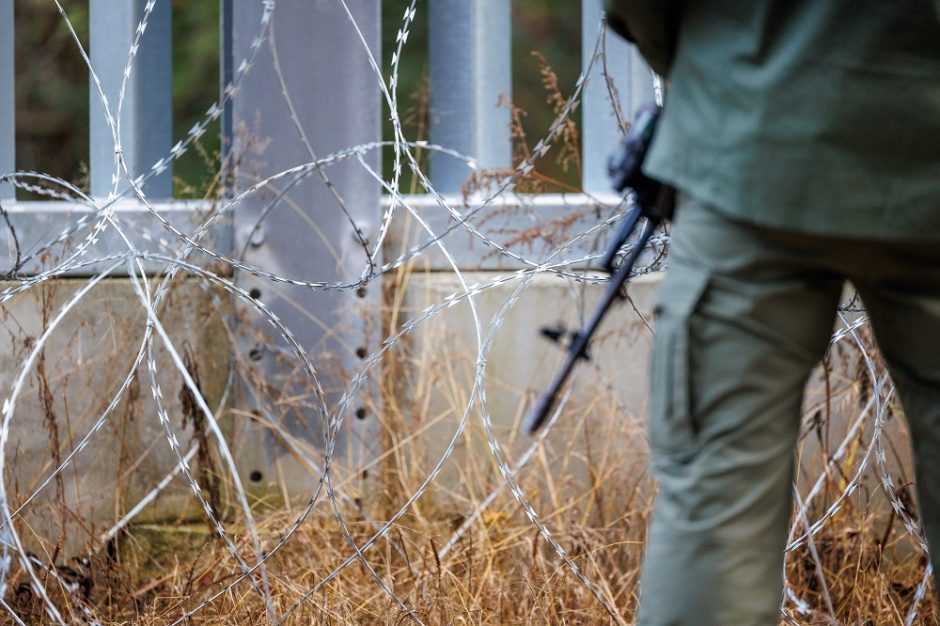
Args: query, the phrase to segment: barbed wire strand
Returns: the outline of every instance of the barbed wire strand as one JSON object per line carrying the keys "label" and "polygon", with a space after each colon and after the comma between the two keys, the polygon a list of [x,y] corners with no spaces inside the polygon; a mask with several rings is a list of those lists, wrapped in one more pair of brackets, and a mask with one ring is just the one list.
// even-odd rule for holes
{"label": "barbed wire strand", "polygon": [[[475,159],[442,145],[407,138],[399,111],[399,75],[418,10],[417,0],[408,3],[397,32],[387,80],[346,1],[337,0],[361,46],[390,117],[393,139],[349,146],[320,157],[299,116],[281,62],[274,28],[275,2],[261,1],[255,36],[220,97],[174,146],[144,172],[132,172],[123,154],[121,117],[131,76],[147,69],[137,66],[138,53],[159,0],[147,0],[126,58],[114,111],[66,8],[53,0],[89,76],[114,146],[114,166],[107,198],[94,198],[66,180],[37,171],[0,172],[0,182],[74,207],[73,218],[57,235],[24,248],[7,209],[0,211],[15,245],[15,258],[6,278],[14,283],[0,290],[0,304],[58,279],[85,271],[92,275],[55,310],[20,362],[2,409],[0,428],[0,474],[7,476],[9,442],[19,400],[27,386],[27,378],[52,336],[97,286],[123,268],[145,318],[139,347],[105,406],[71,449],[13,509],[6,478],[0,482],[0,607],[19,625],[24,619],[3,599],[16,561],[52,622],[68,624],[64,608],[88,624],[100,624],[91,606],[76,595],[77,586],[63,579],[55,568],[27,551],[15,525],[42,493],[86,452],[123,401],[142,366],[146,370],[158,421],[174,460],[174,465],[88,548],[90,554],[119,535],[176,480],[183,480],[238,569],[223,586],[180,614],[172,624],[183,624],[238,585],[247,584],[260,598],[270,624],[281,624],[348,567],[357,562],[406,619],[423,625],[419,612],[395,592],[394,581],[380,574],[367,555],[438,479],[452,458],[472,416],[478,415],[500,478],[435,553],[442,560],[506,489],[556,556],[617,624],[626,624],[608,587],[592,579],[557,540],[520,486],[521,475],[547,440],[572,395],[568,389],[543,431],[514,460],[498,439],[487,399],[486,373],[490,354],[506,319],[537,276],[550,273],[577,285],[598,285],[608,280],[578,268],[598,258],[596,253],[578,254],[586,242],[609,231],[624,213],[631,199],[613,205],[589,194],[582,195],[608,214],[541,257],[502,243],[475,222],[507,197],[549,151],[579,104],[586,83],[598,63],[621,131],[626,125],[607,66],[604,22],[599,23],[592,53],[571,94],[526,158],[492,188],[473,197],[464,208],[434,188],[415,155],[418,149],[462,159],[470,171],[482,171]],[[469,398],[431,469],[386,519],[366,519],[373,531],[365,540],[354,538],[344,511],[358,506],[336,483],[335,462],[349,413],[389,353],[426,326],[427,322],[456,305],[468,307],[476,357]],[[406,320],[379,343],[350,376],[337,403],[329,407],[317,369],[293,330],[261,301],[236,283],[239,275],[317,292],[354,291],[433,252],[441,256],[460,287]],[[147,182],[165,171],[201,138],[237,92],[243,77],[253,70],[264,43],[272,55],[271,73],[308,160],[250,182],[229,198],[220,199],[187,230],[171,222],[143,191]],[[256,326],[269,325],[277,339],[277,351],[297,367],[321,416],[323,460],[315,460],[266,407],[266,399],[243,373],[247,364],[233,356],[222,400],[212,409],[159,315],[180,274],[200,279],[216,305],[223,306],[217,290],[236,301]],[[835,609],[815,539],[859,487],[872,464],[905,531],[926,551],[924,535],[896,488],[884,447],[884,427],[894,389],[859,334],[866,318],[849,319],[845,310],[831,343],[850,342],[860,356],[872,393],[850,423],[821,475],[803,490],[795,490],[796,510],[786,554],[807,546],[830,620],[835,621]],[[314,280],[307,276],[285,276],[244,261],[248,241],[297,186],[316,175],[352,229],[365,260],[350,280]],[[265,424],[316,478],[305,503],[265,549],[229,440],[218,422],[232,388],[247,388]],[[351,553],[282,611],[277,610],[266,564],[290,542],[324,496]],[[160,382],[167,377],[156,356],[159,347],[203,418],[237,502],[251,555],[249,562],[207,497],[191,466],[201,443],[183,448]],[[375,237],[367,239],[328,173],[328,168],[352,161],[389,196]],[[521,268],[473,282],[448,246],[455,233],[467,234],[489,253]],[[213,250],[211,231],[246,202],[257,203],[262,191],[273,191],[273,197],[262,204],[241,251]],[[831,469],[843,460],[863,429],[870,426],[871,435],[850,477],[816,520],[810,518]],[[400,187],[406,167],[425,195],[451,219],[436,231]],[[398,218],[412,220],[423,233],[393,260],[381,262],[383,246]],[[167,235],[161,238],[121,217],[122,202],[143,208]],[[485,324],[475,298],[488,290],[512,287],[494,316]],[[785,603],[793,603],[798,614],[807,615],[811,607],[787,583],[781,616],[787,623],[798,624]],[[393,150],[392,176],[388,181],[367,160],[368,153],[389,147]],[[620,414],[628,414],[603,366],[592,360],[593,376],[607,391]],[[904,624],[913,625],[933,571],[929,565],[907,611]],[[122,252],[93,255],[104,237],[121,242]],[[52,599],[50,583],[63,590],[74,605],[63,608]],[[143,250],[133,243],[133,232],[159,251]],[[663,267],[658,258],[634,273],[640,275]],[[662,83],[652,76],[656,101],[662,102]],[[634,312],[651,333],[652,328],[634,304]],[[652,243],[659,247],[669,242],[665,232]],[[192,261],[195,253],[212,263]]]}

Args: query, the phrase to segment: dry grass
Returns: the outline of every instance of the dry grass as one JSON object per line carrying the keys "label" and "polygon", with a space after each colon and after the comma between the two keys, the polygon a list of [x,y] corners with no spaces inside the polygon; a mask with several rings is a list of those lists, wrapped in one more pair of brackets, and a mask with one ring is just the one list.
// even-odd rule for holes
{"label": "dry grass", "polygon": [[[407,624],[413,614],[427,624],[611,624],[611,618],[543,540],[507,490],[503,489],[446,555],[437,555],[474,509],[503,482],[483,442],[482,430],[474,422],[466,431],[453,461],[430,489],[366,555],[378,575],[411,610],[404,611],[384,593],[361,564],[353,563],[294,610],[284,624]],[[644,471],[644,443],[636,424],[617,415],[613,402],[600,391],[572,409],[519,476],[525,493],[568,553],[630,624],[637,606],[637,581],[653,488]],[[230,584],[239,574],[239,567],[204,522],[135,526],[96,553],[88,565],[60,562],[60,577],[79,583],[77,591],[67,593],[47,572],[45,580],[54,597],[81,624],[81,610],[87,609],[103,624],[168,625]],[[467,399],[469,359],[456,342],[438,342],[434,351],[415,343],[387,362],[383,379],[397,382],[383,390],[383,452],[365,464],[373,479],[357,480],[363,468],[336,467],[337,487],[361,505],[344,500],[340,509],[357,544],[363,544],[425,478],[443,448],[442,433],[451,432]],[[926,564],[900,527],[887,516],[883,500],[875,493],[871,510],[856,498],[816,538],[815,543],[840,624],[902,625]],[[352,553],[328,502],[322,499],[309,517],[267,564],[277,613],[282,615]],[[244,580],[204,606],[185,624],[270,624],[258,593]],[[797,620],[801,624],[829,624],[813,555],[804,547],[790,557],[787,574],[797,593],[815,609]],[[257,523],[266,551],[275,546],[301,511],[300,502],[273,504],[269,495],[258,499]],[[40,603],[17,573],[6,598],[30,625],[48,623]],[[227,525],[245,558],[250,561],[251,545],[233,508],[222,506]],[[851,382],[829,392],[837,408],[858,400],[861,386]],[[529,445],[509,424],[497,424],[507,448],[517,451]],[[931,592],[920,611],[922,626],[937,625]],[[817,517],[843,486],[840,472],[834,472],[827,501],[812,512]]]}
{"label": "dry grass", "polygon": [[[366,554],[369,564],[408,609],[402,610],[359,563],[351,564],[326,584],[323,578],[353,554],[329,502],[322,494],[314,509],[266,564],[277,615],[292,611],[284,624],[407,624],[414,615],[428,625],[463,624],[611,624],[612,619],[539,534],[503,483],[475,413],[443,473]],[[641,420],[629,419],[588,371],[580,380],[586,389],[517,476],[523,492],[565,550],[628,624],[633,622],[638,598],[638,577],[654,487],[645,471],[646,451]],[[86,564],[70,559],[51,522],[46,540],[22,518],[18,530],[39,545],[39,563],[55,563],[57,577],[40,569],[40,575],[56,604],[77,623],[123,624],[166,625],[195,610],[185,624],[271,624],[258,592],[244,579],[230,587],[242,570],[209,526],[189,505],[187,518],[174,522],[132,525],[112,542],[97,547]],[[339,508],[355,543],[360,546],[414,494],[439,458],[469,400],[475,356],[448,324],[433,320],[422,325],[422,332],[384,357],[378,385],[382,409],[374,432],[379,445],[358,462],[341,461],[333,468]],[[891,510],[873,477],[815,537],[815,546],[839,624],[864,626],[904,624],[926,563]],[[839,415],[853,415],[872,392],[857,352],[833,350],[809,397],[801,449],[803,489],[819,475],[819,449],[831,451],[846,433]],[[208,454],[194,462],[196,475],[246,561],[254,562],[243,519],[231,501],[232,483]],[[274,548],[302,512],[303,501],[278,498],[288,487],[279,484],[254,492],[255,518],[265,552]],[[813,608],[807,615],[794,615],[798,624],[830,624],[815,557],[805,546],[789,556],[787,574],[796,594]],[[515,399],[515,410],[495,412],[497,436],[513,460],[532,442],[518,432],[519,420],[532,399],[530,393],[489,378],[487,395]],[[375,331],[386,338],[411,315],[404,293],[417,287],[413,264],[384,277],[384,327]],[[870,432],[861,432],[841,461],[828,468],[825,493],[808,514],[816,520],[841,493],[870,442]],[[4,599],[30,624],[51,624],[17,564]],[[179,395],[182,438],[205,445],[208,440],[186,393]],[[82,431],[73,414],[46,400],[66,388],[48,384],[36,390],[65,431]],[[123,417],[115,427],[120,442],[147,417],[136,408],[141,390],[134,386]],[[932,590],[921,605],[917,625],[936,626],[936,605]],[[187,349],[187,368],[197,378],[211,378]],[[57,515],[73,515],[56,496],[48,510]],[[467,529],[445,555],[440,551],[465,523]],[[120,491],[127,468],[120,467],[113,489]],[[138,459],[122,450],[120,464],[134,465]],[[912,501],[903,474],[899,475],[902,497]],[[322,451],[309,446],[310,457],[322,460]],[[317,483],[312,471],[306,477],[312,493]],[[604,342],[615,341],[615,329],[606,331]],[[120,514],[128,502],[116,498]],[[285,473],[305,471],[298,463]],[[232,420],[245,418],[234,410]]]}
{"label": "dry grass", "polygon": [[[475,413],[443,473],[366,554],[369,564],[408,609],[402,610],[359,563],[352,563],[326,584],[323,579],[353,553],[325,495],[267,564],[276,614],[292,611],[283,624],[407,624],[413,616],[430,625],[461,624],[611,624],[612,619],[539,534],[504,484]],[[24,516],[17,529],[34,543],[39,564],[56,563],[56,571],[39,570],[54,602],[76,623],[124,624],[169,625],[195,610],[183,624],[271,624],[258,592],[246,581],[237,582],[241,569],[191,502],[186,519],[158,524],[138,523],[93,552],[86,564],[72,559],[55,529],[63,519],[82,524],[60,500],[82,476],[66,474],[66,486],[55,489],[45,535]],[[647,475],[642,420],[628,418],[588,371],[580,380],[586,389],[518,475],[522,490],[560,544],[628,624],[633,622],[638,600],[638,577],[654,487]],[[422,332],[384,357],[378,378],[382,411],[377,418],[373,455],[333,467],[339,508],[355,543],[360,546],[416,492],[437,461],[469,400],[475,355],[448,324],[433,320],[421,325]],[[864,626],[903,625],[926,564],[890,508],[874,477],[816,536],[814,544],[839,624]],[[873,392],[857,352],[833,350],[809,397],[801,449],[803,490],[822,471],[807,460],[833,449],[846,433],[839,416],[855,414]],[[197,478],[247,562],[254,562],[243,519],[233,505],[231,480],[210,455],[199,455],[193,465]],[[265,552],[273,549],[301,514],[304,502],[280,498],[286,484],[254,491],[255,519]],[[805,546],[789,556],[787,575],[797,595],[813,609],[796,617],[797,624],[830,624],[815,557]],[[515,410],[495,412],[497,436],[513,460],[532,442],[517,427],[532,394],[497,379],[487,379],[487,395],[515,399]],[[63,403],[67,384],[57,379],[44,383],[42,370],[36,389],[48,422],[62,430],[38,476],[46,474],[67,433],[82,433],[75,408]],[[134,384],[112,439],[120,446],[113,490],[121,491],[138,459],[122,446],[147,419],[137,400],[148,393]],[[384,326],[375,333],[386,338],[411,315],[404,293],[415,286],[414,263],[384,277]],[[817,520],[842,491],[870,443],[870,432],[861,432],[841,461],[830,464],[823,496],[808,514]],[[28,624],[52,623],[16,564],[5,599]],[[178,394],[180,439],[205,445],[208,440],[189,394]],[[919,610],[920,626],[936,626],[936,604],[931,590]],[[113,383],[123,369],[104,351],[98,356],[108,367],[89,368]],[[192,376],[208,385],[211,377],[187,348],[185,360]],[[63,347],[50,367],[72,362],[70,353]],[[902,500],[912,501],[905,477],[897,474]],[[445,555],[440,551],[465,523],[467,529]],[[36,484],[25,483],[12,490],[20,501]],[[120,493],[115,498],[115,514],[123,514],[128,503]],[[218,311],[186,315],[207,323]],[[615,342],[618,329],[605,330],[604,342]],[[305,478],[312,493],[317,476],[311,471]],[[322,460],[322,451],[310,446],[309,456]],[[178,377],[164,387],[181,389]],[[235,410],[230,418],[236,422],[246,417]],[[90,406],[87,415],[97,415],[101,407]],[[298,463],[285,473],[305,471]],[[119,351],[123,334],[113,340]],[[91,478],[84,489],[97,488]]]}

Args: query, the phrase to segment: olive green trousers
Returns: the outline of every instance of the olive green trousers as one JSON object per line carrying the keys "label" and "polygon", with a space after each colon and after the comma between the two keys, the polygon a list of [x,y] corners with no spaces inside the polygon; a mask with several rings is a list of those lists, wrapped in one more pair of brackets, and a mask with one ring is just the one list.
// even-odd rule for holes
{"label": "olive green trousers", "polygon": [[[850,280],[862,299],[900,397],[912,432],[919,505],[929,545],[940,546],[940,241],[892,242],[842,239],[768,229],[735,222],[691,199],[682,199],[674,224],[668,270],[658,300],[649,429],[652,473],[660,481],[641,582],[639,624],[643,626],[775,626],[779,622],[783,583],[783,562],[791,512],[794,457],[804,387],[811,372],[828,348],[844,283]],[[940,572],[940,562],[933,556],[934,569]]]}

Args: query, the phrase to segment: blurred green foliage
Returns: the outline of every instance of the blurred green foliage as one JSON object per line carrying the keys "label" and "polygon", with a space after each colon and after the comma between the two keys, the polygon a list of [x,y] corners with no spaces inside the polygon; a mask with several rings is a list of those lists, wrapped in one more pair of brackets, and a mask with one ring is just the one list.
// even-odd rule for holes
{"label": "blurred green foliage", "polygon": [[[53,3],[48,0],[15,0],[16,124],[16,157],[18,169],[41,171],[87,187],[89,84],[88,71],[64,22]],[[173,115],[174,137],[181,138],[219,97],[219,3],[173,0]],[[218,168],[219,126],[216,122],[201,139],[199,150],[189,150],[174,166],[175,192],[178,197],[200,197]],[[82,2],[66,1],[62,3],[83,45],[88,49],[89,12],[87,0]],[[32,196],[18,192],[24,199]]]}
{"label": "blurred green foliage", "polygon": [[[60,15],[50,0],[15,0],[16,44],[17,168],[48,173],[83,185],[87,184],[89,87],[87,70]],[[554,116],[541,83],[537,60],[530,54],[535,49],[543,54],[556,72],[564,95],[569,95],[580,69],[580,3],[573,0],[516,0],[513,4],[513,103],[525,111],[524,128],[532,144],[545,134]],[[173,0],[173,103],[174,135],[179,139],[200,118],[219,95],[219,2]],[[421,103],[427,98],[427,15],[425,3],[419,3],[417,20],[405,50],[399,84],[400,107],[409,139],[428,139]],[[174,167],[177,197],[197,197],[206,190],[218,167],[219,127],[216,123],[201,140],[201,150],[190,150]],[[408,0],[383,0],[383,55],[387,72],[392,48]],[[84,46],[88,46],[88,1],[62,1]],[[572,186],[580,185],[578,172],[563,172],[549,157],[539,170]],[[391,129],[386,116],[385,138],[391,138]],[[391,157],[385,157],[386,174],[390,174]],[[402,189],[409,189],[411,179],[405,178]]]}
{"label": "blurred green foliage", "polygon": [[[216,1],[173,0],[173,114],[174,140],[182,138],[195,123],[204,118],[207,109],[220,98],[220,3]],[[220,123],[215,121],[200,140],[196,149],[190,149],[176,162],[174,171],[176,197],[202,197],[218,171],[220,159]]]}
{"label": "blurred green foliage", "polygon": [[[42,0],[17,0],[14,4],[15,17],[16,117],[16,164],[18,169],[39,171],[72,181],[82,181],[83,164],[88,161],[88,73],[72,39],[53,3]],[[84,46],[88,45],[88,4],[71,2],[64,5]]]}

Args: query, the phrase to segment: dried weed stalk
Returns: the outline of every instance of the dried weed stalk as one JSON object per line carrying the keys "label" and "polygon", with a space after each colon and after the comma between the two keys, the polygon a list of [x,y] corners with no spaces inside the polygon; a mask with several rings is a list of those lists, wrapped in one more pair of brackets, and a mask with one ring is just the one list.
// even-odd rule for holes
{"label": "dried weed stalk", "polygon": [[[470,421],[455,457],[431,488],[366,556],[388,585],[427,624],[607,625],[612,621],[585,588],[565,569],[502,484],[478,421]],[[646,474],[642,430],[616,412],[614,400],[601,391],[568,408],[557,429],[518,476],[524,492],[571,557],[613,602],[629,624],[636,618],[639,573],[654,487]],[[334,476],[340,507],[355,541],[361,546],[423,481],[464,409],[473,373],[472,352],[446,331],[404,344],[387,364],[380,383],[383,411],[377,418],[383,447],[355,468],[337,462]],[[80,591],[72,592],[49,581],[55,599],[74,611],[87,610],[102,624],[166,625],[203,602],[237,578],[240,567],[203,524],[181,523],[177,525],[139,525],[128,530],[118,551],[104,545],[85,566],[58,565],[56,575],[81,580]],[[898,524],[880,507],[846,506],[815,538],[816,557],[805,547],[789,556],[787,574],[796,594],[813,608],[808,615],[793,615],[799,624],[828,623],[818,568],[820,563],[839,624],[902,624],[927,564]],[[324,501],[268,564],[278,613],[284,613],[351,553],[328,503]],[[411,621],[379,589],[366,571],[354,564],[295,609],[284,624],[393,625]],[[820,377],[822,404],[811,409],[802,445],[833,444],[841,434],[838,425],[813,424],[813,413],[836,420],[843,406],[855,406],[870,389],[849,377],[835,376],[856,365],[850,355],[833,353]],[[267,624],[263,604],[248,583],[243,581],[202,608],[189,624]],[[275,508],[258,500],[257,525],[266,550],[274,547],[297,513],[296,502]],[[48,623],[39,604],[19,576],[6,599],[34,624]],[[497,423],[503,445],[514,456],[530,442],[515,431],[525,407],[525,394],[519,391],[519,407],[511,423]],[[830,494],[809,512],[818,517],[844,486],[844,476],[851,475],[857,456],[827,474]],[[407,318],[399,293],[387,290],[385,320]],[[251,554],[250,541],[237,519],[226,523],[242,554]],[[932,593],[920,608],[922,626],[937,626]],[[191,401],[180,395],[188,421],[196,425]],[[464,532],[445,554],[440,553],[457,528]],[[197,382],[200,375],[189,352],[186,365]],[[402,272],[398,285],[404,289],[410,275]],[[481,509],[481,502],[496,490],[492,503]]]}

